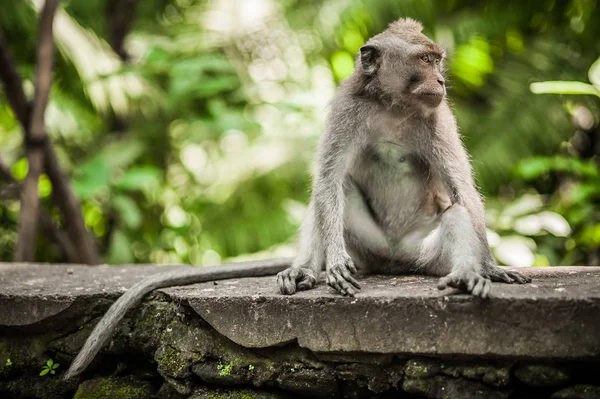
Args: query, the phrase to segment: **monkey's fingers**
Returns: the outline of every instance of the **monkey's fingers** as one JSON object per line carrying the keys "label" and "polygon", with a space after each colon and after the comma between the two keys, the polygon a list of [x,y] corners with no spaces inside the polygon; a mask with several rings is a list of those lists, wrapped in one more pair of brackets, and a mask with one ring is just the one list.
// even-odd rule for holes
{"label": "monkey's fingers", "polygon": [[328,285],[335,289],[343,295],[346,296],[354,296],[354,291],[352,287],[344,278],[339,272],[335,271],[331,271],[328,275]]}
{"label": "monkey's fingers", "polygon": [[442,278],[438,281],[438,288],[439,290],[443,290],[447,288],[448,287],[456,288],[460,288],[461,284],[461,282],[457,275],[451,273],[451,274],[448,275]]}
{"label": "monkey's fingers", "polygon": [[289,268],[277,274],[277,282],[279,287],[282,294],[287,295],[293,295],[296,291],[296,278],[298,274],[297,269],[293,268]]}
{"label": "monkey's fingers", "polygon": [[475,296],[479,296],[483,298],[487,298],[488,295],[490,290],[491,283],[488,279],[484,278],[479,278],[472,291],[471,290],[471,294]]}
{"label": "monkey's fingers", "polygon": [[507,274],[519,284],[531,283],[532,279],[529,277],[517,272],[513,271],[506,271]]}
{"label": "monkey's fingers", "polygon": [[355,274],[357,273],[357,269],[352,259],[348,259],[346,262],[346,266],[349,271],[353,274]]}
{"label": "monkey's fingers", "polygon": [[301,269],[300,268],[301,272],[299,276],[300,281],[297,284],[297,288],[299,291],[308,290],[312,288],[316,285],[316,279],[310,270],[306,269]]}
{"label": "monkey's fingers", "polygon": [[488,276],[492,281],[499,282],[503,282],[509,284],[515,283],[514,282],[514,281],[508,273],[497,266],[494,266],[494,267],[491,272],[489,272]]}
{"label": "monkey's fingers", "polygon": [[343,278],[348,282],[358,289],[362,289],[360,285],[354,277],[346,270],[342,269],[341,272]]}

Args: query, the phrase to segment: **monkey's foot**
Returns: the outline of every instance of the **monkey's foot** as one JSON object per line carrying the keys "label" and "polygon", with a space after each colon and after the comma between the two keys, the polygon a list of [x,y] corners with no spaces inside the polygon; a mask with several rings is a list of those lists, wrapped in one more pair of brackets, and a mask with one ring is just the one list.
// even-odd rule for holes
{"label": "monkey's foot", "polygon": [[352,277],[351,273],[356,273],[357,269],[349,256],[343,262],[339,262],[327,267],[326,278],[327,284],[341,294],[345,296],[354,296],[355,292],[355,289],[361,289],[360,284]]}
{"label": "monkey's foot", "polygon": [[505,270],[497,265],[493,265],[489,270],[484,270],[484,275],[494,282],[502,282],[511,284],[514,282],[521,284],[529,283],[533,280],[531,278],[515,271]]}
{"label": "monkey's foot", "polygon": [[308,268],[296,267],[291,267],[277,274],[277,283],[282,294],[287,295],[291,295],[298,291],[312,289],[316,284],[316,279],[312,271]]}
{"label": "monkey's foot", "polygon": [[460,289],[465,291],[475,296],[483,298],[487,298],[489,294],[491,286],[491,282],[489,279],[471,271],[455,271],[440,279],[438,283],[438,289],[442,290],[448,287]]}

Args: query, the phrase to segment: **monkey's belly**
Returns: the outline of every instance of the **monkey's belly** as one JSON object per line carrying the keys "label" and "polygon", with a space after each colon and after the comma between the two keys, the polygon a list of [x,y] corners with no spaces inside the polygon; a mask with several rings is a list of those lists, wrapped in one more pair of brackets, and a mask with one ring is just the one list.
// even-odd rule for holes
{"label": "monkey's belly", "polygon": [[[389,185],[377,185],[377,190],[362,182],[345,188],[346,201],[344,216],[345,226],[356,253],[369,253],[381,258],[402,261],[409,261],[417,259],[422,242],[428,234],[437,227],[439,220],[437,214],[428,211],[423,205],[426,201],[426,196],[422,186],[419,182],[408,179],[401,184],[394,182]],[[367,186],[361,187],[361,183]]]}

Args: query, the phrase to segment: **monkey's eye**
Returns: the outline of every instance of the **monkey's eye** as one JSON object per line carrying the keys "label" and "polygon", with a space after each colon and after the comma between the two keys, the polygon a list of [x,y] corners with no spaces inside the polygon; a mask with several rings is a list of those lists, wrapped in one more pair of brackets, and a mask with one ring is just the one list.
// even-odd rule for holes
{"label": "monkey's eye", "polygon": [[438,65],[440,64],[441,60],[439,57],[436,57],[435,60],[435,64]]}
{"label": "monkey's eye", "polygon": [[423,62],[427,63],[431,62],[430,61],[429,55],[425,54],[420,57]]}

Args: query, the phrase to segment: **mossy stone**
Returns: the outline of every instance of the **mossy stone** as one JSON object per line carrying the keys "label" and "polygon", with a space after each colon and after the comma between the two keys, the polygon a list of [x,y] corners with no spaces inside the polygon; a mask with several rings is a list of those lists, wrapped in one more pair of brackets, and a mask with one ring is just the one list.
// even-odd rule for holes
{"label": "mossy stone", "polygon": [[126,377],[118,377],[98,378],[86,381],[80,384],[75,394],[74,399],[112,399],[116,398],[123,399],[142,399],[151,397],[156,392],[150,383],[137,379],[131,376]]}

